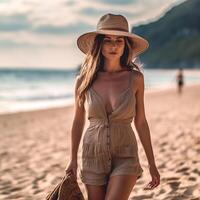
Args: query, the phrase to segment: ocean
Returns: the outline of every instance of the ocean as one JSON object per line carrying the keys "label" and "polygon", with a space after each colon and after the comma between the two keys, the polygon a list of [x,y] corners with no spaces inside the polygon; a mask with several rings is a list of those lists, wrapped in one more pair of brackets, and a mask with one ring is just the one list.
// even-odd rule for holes
{"label": "ocean", "polygon": [[[74,94],[75,78],[77,74],[76,69],[72,70],[48,69],[17,69],[11,68],[7,69],[0,68],[0,114],[7,113],[11,113],[23,111],[42,109],[49,108],[65,106],[70,105],[74,103]],[[163,89],[176,87],[176,81],[175,77],[178,70],[154,69],[141,69],[144,74],[145,82],[145,91],[152,91],[163,90]],[[185,81],[186,85],[200,83],[200,70],[184,70]]]}

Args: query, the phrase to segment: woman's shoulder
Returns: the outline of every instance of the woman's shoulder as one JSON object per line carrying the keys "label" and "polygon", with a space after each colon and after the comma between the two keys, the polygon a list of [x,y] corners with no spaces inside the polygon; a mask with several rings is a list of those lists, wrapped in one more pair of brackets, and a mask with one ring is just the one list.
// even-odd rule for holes
{"label": "woman's shoulder", "polygon": [[83,80],[83,79],[82,75],[81,77],[79,73],[77,76],[76,74],[75,81],[75,90],[79,90],[78,89],[80,86]]}
{"label": "woman's shoulder", "polygon": [[140,86],[144,84],[144,76],[142,72],[135,69],[132,69],[132,73],[133,79],[132,83],[134,88],[138,88]]}
{"label": "woman's shoulder", "polygon": [[144,76],[142,72],[138,70],[134,69],[131,70],[131,71],[134,77],[134,79],[139,80],[137,81],[142,81],[140,80],[144,79]]}

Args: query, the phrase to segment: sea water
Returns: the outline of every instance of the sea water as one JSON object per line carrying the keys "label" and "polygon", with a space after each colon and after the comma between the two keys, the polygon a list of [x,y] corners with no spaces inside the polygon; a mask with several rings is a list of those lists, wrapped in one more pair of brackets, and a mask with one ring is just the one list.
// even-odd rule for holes
{"label": "sea water", "polygon": [[[70,105],[74,103],[74,96],[75,78],[78,73],[76,69],[30,69],[10,68],[8,69],[4,68],[0,68],[0,114],[5,113],[11,113],[15,112],[48,108],[65,106]],[[141,70],[144,74],[145,84],[145,90],[150,91],[176,87],[176,76],[177,70],[155,69],[143,69]],[[200,83],[200,70],[195,70],[194,72],[191,70],[184,71],[185,79],[186,84]]]}

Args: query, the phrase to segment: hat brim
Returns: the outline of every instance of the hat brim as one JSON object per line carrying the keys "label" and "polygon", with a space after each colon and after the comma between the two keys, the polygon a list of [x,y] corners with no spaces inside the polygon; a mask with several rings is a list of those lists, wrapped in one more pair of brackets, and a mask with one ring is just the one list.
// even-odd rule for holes
{"label": "hat brim", "polygon": [[147,40],[140,36],[136,34],[122,31],[110,30],[102,30],[100,31],[96,31],[90,32],[83,34],[82,35],[78,37],[77,41],[77,45],[80,50],[85,54],[87,54],[92,46],[96,35],[101,34],[117,35],[126,36],[130,38],[132,40],[133,44],[133,53],[134,53],[133,57],[135,57],[144,52],[149,46],[149,44]]}

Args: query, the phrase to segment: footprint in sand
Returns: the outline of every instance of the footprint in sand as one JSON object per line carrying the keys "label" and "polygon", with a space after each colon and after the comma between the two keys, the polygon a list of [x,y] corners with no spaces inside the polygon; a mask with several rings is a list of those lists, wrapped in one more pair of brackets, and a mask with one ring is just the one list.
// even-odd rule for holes
{"label": "footprint in sand", "polygon": [[137,200],[148,199],[152,199],[153,195],[154,194],[149,194],[151,195],[140,195],[130,198],[130,200]]}
{"label": "footprint in sand", "polygon": [[159,145],[163,147],[167,145],[169,143],[165,142],[163,142]]}
{"label": "footprint in sand", "polygon": [[165,170],[166,166],[165,163],[163,163],[159,165],[158,166],[159,169],[163,169],[164,168]]}
{"label": "footprint in sand", "polygon": [[159,192],[158,195],[161,195],[166,193],[166,190],[162,188]]}
{"label": "footprint in sand", "polygon": [[180,178],[178,177],[166,177],[168,178],[163,178],[163,182],[167,182],[165,183],[168,184],[172,191],[176,191],[178,189],[180,184],[181,184]]}
{"label": "footprint in sand", "polygon": [[178,181],[173,181],[168,183],[170,186],[172,190],[177,190],[178,189],[180,184],[182,183]]}
{"label": "footprint in sand", "polygon": [[177,165],[179,166],[183,166],[185,163],[186,162],[181,162]]}
{"label": "footprint in sand", "polygon": [[188,180],[196,182],[194,181],[196,181],[196,177],[189,177]]}
{"label": "footprint in sand", "polygon": [[181,179],[178,177],[169,177],[167,178],[163,178],[163,180],[170,181],[175,181]]}
{"label": "footprint in sand", "polygon": [[166,151],[166,149],[162,147],[160,150],[160,153],[162,153]]}
{"label": "footprint in sand", "polygon": [[187,167],[182,167],[184,168],[181,168],[175,171],[178,173],[181,172],[185,172],[189,170],[191,168]]}
{"label": "footprint in sand", "polygon": [[189,195],[193,195],[194,191],[198,188],[198,185],[192,185],[194,186],[185,187],[186,190],[185,190],[183,194],[186,195],[191,196]]}
{"label": "footprint in sand", "polygon": [[199,175],[200,177],[200,171],[197,169],[193,169],[195,170],[191,171]]}

